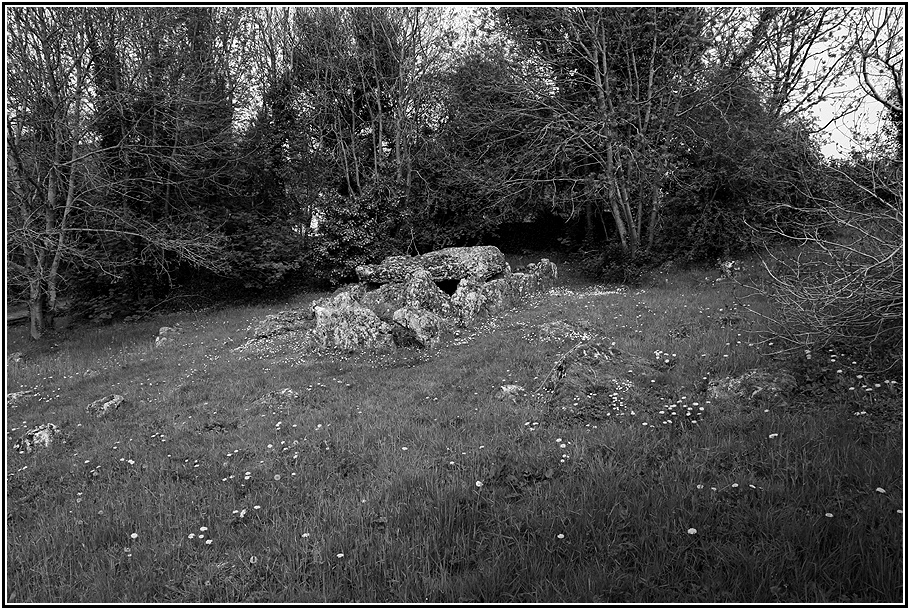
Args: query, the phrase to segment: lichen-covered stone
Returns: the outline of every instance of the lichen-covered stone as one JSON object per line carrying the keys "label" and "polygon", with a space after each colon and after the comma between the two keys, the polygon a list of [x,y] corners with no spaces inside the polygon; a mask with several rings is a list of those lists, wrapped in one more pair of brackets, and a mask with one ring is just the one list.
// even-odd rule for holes
{"label": "lichen-covered stone", "polygon": [[60,428],[51,423],[46,423],[38,426],[28,431],[14,443],[13,449],[20,453],[29,453],[36,450],[50,447],[61,434]]}
{"label": "lichen-covered stone", "polygon": [[316,327],[309,332],[311,338],[322,347],[332,347],[351,351],[363,348],[393,348],[394,344],[391,334],[391,328],[372,311],[358,304],[345,307],[314,307],[316,319]]}
{"label": "lichen-covered stone", "polygon": [[546,258],[542,258],[540,262],[536,263],[530,263],[527,267],[528,273],[537,277],[538,283],[540,289],[547,289],[553,286],[558,278],[558,270],[556,265]]}
{"label": "lichen-covered stone", "polygon": [[483,288],[483,283],[475,279],[469,278],[465,278],[460,281],[456,290],[450,299],[457,323],[462,326],[468,326],[483,312],[486,301]]}
{"label": "lichen-covered stone", "polygon": [[528,394],[525,388],[519,385],[513,384],[508,384],[506,385],[502,385],[495,395],[496,398],[500,400],[509,400],[516,404],[520,398]]}
{"label": "lichen-covered stone", "polygon": [[447,280],[469,278],[485,280],[503,272],[508,268],[504,255],[494,246],[476,246],[460,248],[456,247],[443,249],[427,253],[421,257],[424,266],[431,274],[434,280]]}
{"label": "lichen-covered stone", "polygon": [[125,402],[124,396],[112,394],[106,396],[91,403],[86,408],[86,412],[97,418],[102,418],[109,415],[122,406]]}
{"label": "lichen-covered stone", "polygon": [[155,347],[160,347],[174,342],[175,338],[182,332],[181,329],[174,327],[166,327],[161,327],[155,341]]}
{"label": "lichen-covered stone", "polygon": [[253,338],[264,338],[299,330],[305,330],[314,327],[314,315],[312,309],[303,308],[283,311],[278,313],[269,315],[254,327],[252,331]]}
{"label": "lichen-covered stone", "polygon": [[350,306],[360,302],[367,292],[367,288],[365,284],[361,283],[355,283],[340,287],[331,296],[316,300],[312,303],[311,310],[315,314],[315,307],[333,308]]}
{"label": "lichen-covered stone", "polygon": [[424,268],[420,257],[402,256],[391,256],[376,264],[359,265],[354,269],[361,282],[380,284],[396,282],[405,282],[416,270]]}
{"label": "lichen-covered stone", "polygon": [[423,343],[419,340],[416,333],[411,329],[394,322],[391,324],[393,341],[396,347],[400,348],[409,347],[424,347]]}
{"label": "lichen-covered stone", "polygon": [[[528,266],[527,272],[514,274],[500,251],[491,245],[468,248],[448,248],[413,257],[403,256],[389,257],[377,265],[361,265],[356,269],[361,282],[343,287],[330,296],[314,301],[309,309],[272,314],[257,326],[254,333],[257,338],[305,329],[297,338],[302,346],[336,347],[349,350],[414,345],[437,345],[454,325],[469,326],[475,319],[512,307],[531,294],[548,287],[556,280],[556,266],[546,259]],[[457,280],[457,286],[450,297],[448,293]]]}
{"label": "lichen-covered stone", "polygon": [[487,281],[498,279],[508,279],[513,275],[513,271],[510,264],[506,263],[503,269],[499,272],[485,279]]}
{"label": "lichen-covered stone", "polygon": [[515,282],[510,278],[506,279],[494,280],[487,282],[483,285],[483,291],[485,300],[484,309],[489,315],[511,307],[517,302],[518,292]]}
{"label": "lichen-covered stone", "polygon": [[385,283],[377,289],[366,293],[360,301],[360,304],[374,312],[380,319],[386,322],[391,322],[394,311],[406,305],[406,299],[405,295],[407,284],[402,282]]}
{"label": "lichen-covered stone", "polygon": [[409,279],[405,287],[405,307],[427,310],[443,317],[450,316],[452,306],[449,297],[436,285],[427,269],[418,269]]}
{"label": "lichen-covered stone", "polygon": [[6,395],[7,404],[12,406],[16,406],[23,399],[30,396],[34,395],[34,390],[22,390],[24,391],[13,392]]}
{"label": "lichen-covered stone", "polygon": [[450,330],[450,325],[445,319],[429,310],[420,309],[408,307],[404,307],[396,311],[393,316],[395,322],[404,327],[413,331],[416,338],[424,347],[433,347],[439,344],[448,334]]}
{"label": "lichen-covered stone", "polygon": [[357,266],[355,270],[361,282],[383,283],[407,281],[417,269],[427,269],[434,281],[457,280],[468,277],[483,280],[487,279],[505,271],[507,267],[504,255],[494,246],[476,246],[446,248],[415,257],[401,256],[388,257],[378,264]]}
{"label": "lichen-covered stone", "polygon": [[539,288],[539,279],[537,275],[518,272],[509,277],[515,288],[519,298],[522,298],[536,292]]}

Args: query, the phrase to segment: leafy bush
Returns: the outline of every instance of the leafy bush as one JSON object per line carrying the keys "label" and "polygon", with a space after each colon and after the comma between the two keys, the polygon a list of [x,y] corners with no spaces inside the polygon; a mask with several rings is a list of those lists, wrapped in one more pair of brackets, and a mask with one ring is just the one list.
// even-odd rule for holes
{"label": "leafy bush", "polygon": [[334,284],[342,283],[354,279],[354,268],[362,264],[375,262],[389,255],[407,251],[407,239],[399,235],[402,222],[402,208],[396,204],[400,193],[393,185],[382,182],[369,184],[359,195],[342,196],[335,194],[325,200],[322,207],[325,215],[319,225],[319,233],[310,244],[315,278]]}
{"label": "leafy bush", "polygon": [[233,213],[225,228],[229,243],[223,256],[230,267],[228,283],[232,284],[247,290],[260,291],[284,281],[291,275],[300,273],[304,268],[305,243],[303,236],[292,228],[289,223],[276,219],[262,218],[252,213]]}

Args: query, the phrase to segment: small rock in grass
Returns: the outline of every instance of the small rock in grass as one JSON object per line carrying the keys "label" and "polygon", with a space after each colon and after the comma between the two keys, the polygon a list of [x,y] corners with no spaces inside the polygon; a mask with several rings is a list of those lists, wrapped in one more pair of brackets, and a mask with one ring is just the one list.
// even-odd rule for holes
{"label": "small rock in grass", "polygon": [[514,384],[508,384],[500,387],[496,394],[496,398],[500,400],[510,400],[514,403],[522,396],[526,394],[526,390],[522,386]]}
{"label": "small rock in grass", "polygon": [[283,389],[266,394],[255,401],[251,406],[255,408],[257,412],[262,409],[289,408],[298,402],[301,396],[298,392],[290,388],[283,388]]}
{"label": "small rock in grass", "polygon": [[124,397],[120,395],[112,394],[104,397],[93,402],[86,407],[87,412],[97,418],[102,418],[107,416],[125,403]]}
{"label": "small rock in grass", "polygon": [[176,336],[182,332],[182,329],[174,327],[166,327],[161,327],[155,341],[155,347],[159,347],[173,342]]}
{"label": "small rock in grass", "polygon": [[13,404],[22,399],[33,394],[33,390],[22,390],[24,391],[15,392],[7,394],[6,398],[8,404]]}
{"label": "small rock in grass", "polygon": [[753,369],[737,377],[726,377],[711,383],[708,392],[711,399],[718,400],[729,400],[737,398],[745,398],[752,400],[761,396],[770,397],[785,395],[796,388],[796,379],[790,374],[783,371],[766,371],[758,369]]}
{"label": "small rock in grass", "polygon": [[26,432],[26,434],[19,438],[12,448],[19,453],[29,453],[35,450],[50,447],[54,441],[61,433],[60,428],[52,423],[47,423],[38,426]]}

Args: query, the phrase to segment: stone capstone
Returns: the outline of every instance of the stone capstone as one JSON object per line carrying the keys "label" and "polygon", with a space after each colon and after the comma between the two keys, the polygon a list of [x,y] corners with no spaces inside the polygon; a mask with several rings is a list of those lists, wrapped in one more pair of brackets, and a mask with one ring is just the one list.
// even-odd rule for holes
{"label": "stone capstone", "polygon": [[120,395],[111,394],[90,403],[86,408],[86,412],[97,418],[101,418],[105,417],[123,405],[125,401],[124,397]]}
{"label": "stone capstone", "polygon": [[402,256],[390,256],[378,264],[369,264],[356,266],[355,271],[360,281],[376,284],[396,283],[405,282],[418,269],[424,268],[420,257]]}
{"label": "stone capstone", "polygon": [[46,423],[38,426],[28,431],[14,443],[13,449],[19,453],[29,453],[35,450],[50,447],[61,434],[60,428],[51,423]]}
{"label": "stone capstone", "polygon": [[557,277],[556,265],[546,259],[529,265],[524,273],[513,273],[501,252],[494,245],[463,248],[448,248],[413,257],[393,255],[374,265],[360,265],[356,270],[360,282],[339,288],[332,295],[313,301],[309,309],[285,311],[267,317],[255,327],[252,341],[279,334],[302,331],[303,345],[349,350],[416,346],[429,347],[437,346],[457,327],[471,326],[478,317],[488,316],[514,306],[530,295],[552,286]]}
{"label": "stone capstone", "polygon": [[403,282],[409,279],[418,268],[426,269],[434,281],[457,280],[468,277],[485,280],[498,274],[507,272],[508,266],[502,253],[494,246],[461,247],[446,248],[415,257],[403,256],[388,257],[378,264],[357,266],[355,270],[360,281],[375,283]]}
{"label": "stone capstone", "polygon": [[458,280],[468,277],[483,280],[488,279],[498,274],[509,273],[509,268],[504,256],[495,246],[478,246],[466,248],[447,248],[425,254],[422,258],[424,266],[431,274],[434,280]]}

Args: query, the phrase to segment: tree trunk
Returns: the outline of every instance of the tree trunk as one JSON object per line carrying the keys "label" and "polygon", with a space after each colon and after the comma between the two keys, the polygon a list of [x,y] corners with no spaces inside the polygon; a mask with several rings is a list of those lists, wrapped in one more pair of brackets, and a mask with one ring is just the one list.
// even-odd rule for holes
{"label": "tree trunk", "polygon": [[625,252],[628,248],[627,228],[617,200],[619,195],[614,165],[612,144],[608,140],[607,147],[602,159],[603,164],[605,168],[605,174],[607,197],[615,224],[620,240],[622,248]]}
{"label": "tree trunk", "polygon": [[28,301],[30,318],[30,335],[33,340],[37,340],[41,338],[46,327],[45,322],[45,295],[43,283],[40,278],[36,278],[29,281],[30,296]]}
{"label": "tree trunk", "polygon": [[658,218],[658,212],[660,204],[660,184],[655,184],[652,188],[652,198],[649,222],[647,227],[648,231],[648,248],[649,250],[653,249],[656,233]]}
{"label": "tree trunk", "polygon": [[594,243],[594,204],[589,198],[585,203],[585,241],[588,243]]}

